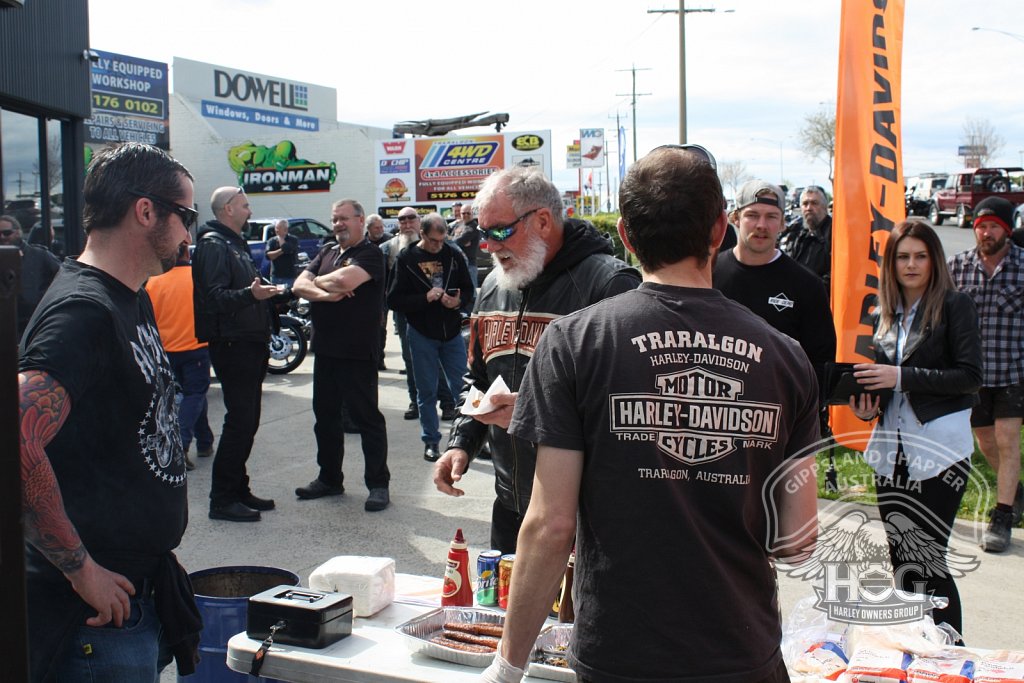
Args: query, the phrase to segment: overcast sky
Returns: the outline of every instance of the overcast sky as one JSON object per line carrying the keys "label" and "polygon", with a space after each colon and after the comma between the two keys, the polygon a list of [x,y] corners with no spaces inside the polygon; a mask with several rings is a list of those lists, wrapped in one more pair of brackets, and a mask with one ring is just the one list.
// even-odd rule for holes
{"label": "overcast sky", "polygon": [[[337,88],[339,120],[388,128],[401,120],[448,117],[487,110],[511,115],[508,130],[551,129],[553,137],[555,178],[564,189],[575,185],[576,172],[566,170],[563,151],[582,127],[606,127],[612,154],[617,152],[614,132],[617,113],[627,129],[627,159],[632,160],[631,66],[636,69],[637,109],[637,145],[640,156],[656,145],[678,140],[678,23],[676,14],[650,14],[649,9],[678,8],[678,2],[658,0],[608,3],[526,0],[493,3],[467,0],[360,2],[329,0],[180,0],[142,13],[135,0],[89,0],[92,48],[170,63],[175,56]],[[715,8],[718,12],[686,14],[688,139],[708,146],[721,161],[742,160],[750,173],[777,182],[781,173],[790,184],[827,183],[827,166],[800,153],[796,137],[805,116],[824,107],[835,108],[840,0],[689,0],[687,9]],[[993,163],[1020,165],[1024,151],[1024,93],[1019,74],[1024,58],[1024,4],[1019,0],[906,0],[903,64],[903,150],[905,174],[957,170],[963,162],[956,154],[967,116],[988,119],[1005,143]]]}

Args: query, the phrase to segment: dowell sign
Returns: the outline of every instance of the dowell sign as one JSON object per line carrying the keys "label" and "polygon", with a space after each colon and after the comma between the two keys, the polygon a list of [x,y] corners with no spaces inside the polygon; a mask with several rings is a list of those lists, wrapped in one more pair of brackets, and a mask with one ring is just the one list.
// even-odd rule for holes
{"label": "dowell sign", "polygon": [[337,94],[335,89],[283,79],[279,77],[247,72],[227,67],[198,62],[176,57],[173,64],[174,92],[193,103],[196,108],[223,136],[250,136],[254,133],[241,132],[236,124],[250,124],[313,132],[320,131],[321,121],[337,121]]}
{"label": "dowell sign", "polygon": [[230,73],[216,68],[213,73],[214,79],[214,95],[219,98],[232,97],[242,102],[250,101],[259,104],[288,109],[308,111],[308,86],[279,80],[266,79],[243,73]]}

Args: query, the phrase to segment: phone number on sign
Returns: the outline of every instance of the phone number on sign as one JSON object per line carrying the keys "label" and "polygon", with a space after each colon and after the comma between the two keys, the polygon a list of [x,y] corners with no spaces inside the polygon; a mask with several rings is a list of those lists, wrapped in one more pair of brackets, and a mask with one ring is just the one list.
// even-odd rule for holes
{"label": "phone number on sign", "polygon": [[449,191],[427,192],[427,200],[467,199],[473,199],[476,195],[476,190],[467,190],[465,191]]}
{"label": "phone number on sign", "polygon": [[132,96],[127,96],[99,91],[93,91],[93,108],[108,111],[122,113],[129,113],[160,118],[164,118],[164,105],[161,100]]}

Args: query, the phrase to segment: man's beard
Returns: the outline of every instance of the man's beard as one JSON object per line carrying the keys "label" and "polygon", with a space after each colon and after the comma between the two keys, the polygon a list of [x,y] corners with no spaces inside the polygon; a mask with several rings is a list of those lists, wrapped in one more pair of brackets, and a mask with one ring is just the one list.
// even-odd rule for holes
{"label": "man's beard", "polygon": [[548,251],[548,245],[541,239],[531,239],[526,242],[522,255],[512,257],[512,268],[507,270],[502,266],[502,262],[498,255],[501,251],[491,254],[495,269],[498,287],[507,290],[517,290],[525,288],[530,284],[543,272]]}
{"label": "man's beard", "polygon": [[803,215],[803,218],[805,227],[814,232],[817,232],[821,227],[825,221],[827,214],[818,220],[813,216],[807,215]]}
{"label": "man's beard", "polygon": [[416,243],[419,239],[418,235],[411,233],[399,232],[397,236],[393,240],[397,242],[397,248],[391,248],[389,251],[389,260],[388,267],[392,268],[400,252],[412,244]]}
{"label": "man's beard", "polygon": [[979,241],[978,248],[981,253],[986,256],[991,256],[1000,252],[1005,247],[1008,237],[1004,231],[1001,237],[990,242],[983,242]]}
{"label": "man's beard", "polygon": [[161,274],[169,272],[177,263],[178,255],[180,244],[176,244],[169,246],[166,242],[166,236],[170,229],[168,217],[158,223],[147,235],[147,240],[160,262],[161,270]]}

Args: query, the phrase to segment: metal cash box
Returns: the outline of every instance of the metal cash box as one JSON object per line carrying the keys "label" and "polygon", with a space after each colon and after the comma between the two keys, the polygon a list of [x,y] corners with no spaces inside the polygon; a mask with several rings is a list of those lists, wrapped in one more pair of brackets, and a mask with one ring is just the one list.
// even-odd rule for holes
{"label": "metal cash box", "polygon": [[352,596],[347,594],[327,592],[294,586],[282,585],[249,597],[247,609],[247,636],[260,641],[268,636],[272,627],[282,620],[285,625],[274,634],[274,642],[315,649],[323,648],[351,634],[353,617]]}

